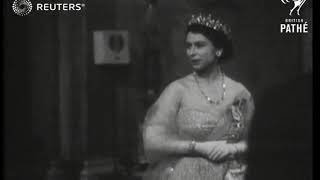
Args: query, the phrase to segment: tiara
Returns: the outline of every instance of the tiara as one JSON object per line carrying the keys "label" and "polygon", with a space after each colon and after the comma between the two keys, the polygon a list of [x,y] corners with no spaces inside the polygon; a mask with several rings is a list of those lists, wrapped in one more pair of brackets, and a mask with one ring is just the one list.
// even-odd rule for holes
{"label": "tiara", "polygon": [[229,26],[221,21],[220,19],[214,19],[211,14],[207,15],[208,16],[203,15],[200,13],[201,14],[193,15],[192,15],[190,20],[188,22],[188,26],[195,25],[200,25],[205,26],[214,30],[217,31],[224,33],[228,39],[231,39],[231,30]]}

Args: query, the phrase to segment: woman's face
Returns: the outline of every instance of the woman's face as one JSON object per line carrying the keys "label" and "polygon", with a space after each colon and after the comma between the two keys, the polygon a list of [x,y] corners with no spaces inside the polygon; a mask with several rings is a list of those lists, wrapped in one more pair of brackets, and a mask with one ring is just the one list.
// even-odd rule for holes
{"label": "woman's face", "polygon": [[188,32],[186,38],[186,53],[194,70],[196,71],[200,71],[205,69],[212,65],[216,62],[217,58],[216,53],[217,49],[213,46],[212,42],[203,35],[199,33]]}

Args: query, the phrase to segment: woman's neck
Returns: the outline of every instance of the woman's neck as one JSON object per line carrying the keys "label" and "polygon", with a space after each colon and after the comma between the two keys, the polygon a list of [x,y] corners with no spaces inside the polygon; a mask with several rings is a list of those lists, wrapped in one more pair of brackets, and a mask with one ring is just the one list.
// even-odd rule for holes
{"label": "woman's neck", "polygon": [[200,71],[196,72],[196,74],[200,80],[201,80],[208,83],[209,84],[217,80],[220,76],[222,74],[221,69],[219,65],[215,65],[203,71]]}

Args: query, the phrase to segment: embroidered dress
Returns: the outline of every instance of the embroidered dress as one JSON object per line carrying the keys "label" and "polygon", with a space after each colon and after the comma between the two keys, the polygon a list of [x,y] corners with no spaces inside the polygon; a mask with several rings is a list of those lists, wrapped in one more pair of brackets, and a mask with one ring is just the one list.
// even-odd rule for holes
{"label": "embroidered dress", "polygon": [[[169,134],[166,138],[173,138],[190,141],[194,140],[198,142],[204,141],[225,140],[231,143],[237,142],[245,138],[249,123],[253,110],[253,102],[250,93],[240,84],[228,78],[227,85],[231,90],[227,91],[227,96],[224,102],[217,106],[207,104],[203,106],[197,102],[205,102],[194,86],[191,85],[187,87],[182,101],[177,108],[174,114],[170,117],[166,115],[163,118],[164,123],[160,124],[170,129]],[[245,163],[241,157],[233,157],[220,162],[213,162],[203,157],[196,157],[173,155],[164,156],[159,153],[154,153],[152,157],[160,156],[156,160],[152,161],[147,171],[144,176],[144,180],[231,180],[236,179],[243,175],[245,170]],[[157,118],[146,119],[145,129],[149,126],[158,125],[160,121],[157,115]],[[157,111],[161,111],[161,108],[169,108],[171,107],[159,105]]]}

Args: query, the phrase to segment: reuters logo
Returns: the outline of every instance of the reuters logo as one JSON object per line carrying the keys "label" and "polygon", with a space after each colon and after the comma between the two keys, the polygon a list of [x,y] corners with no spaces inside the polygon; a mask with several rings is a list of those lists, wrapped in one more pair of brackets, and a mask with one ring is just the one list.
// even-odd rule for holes
{"label": "reuters logo", "polygon": [[18,16],[23,16],[27,15],[31,12],[32,8],[32,3],[28,0],[15,0],[13,3],[12,7],[15,14],[20,15]]}

